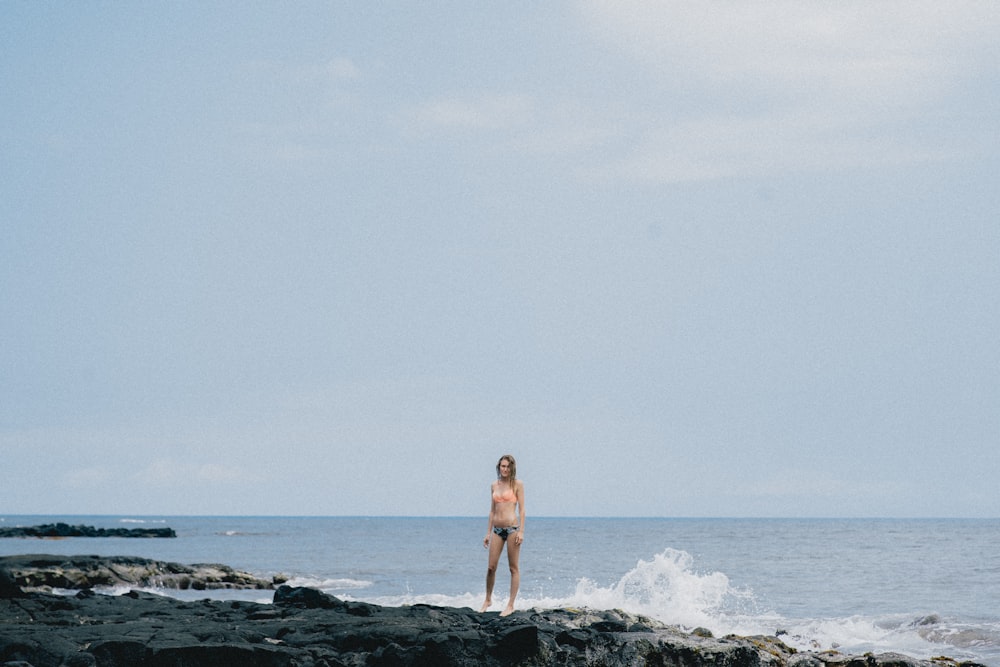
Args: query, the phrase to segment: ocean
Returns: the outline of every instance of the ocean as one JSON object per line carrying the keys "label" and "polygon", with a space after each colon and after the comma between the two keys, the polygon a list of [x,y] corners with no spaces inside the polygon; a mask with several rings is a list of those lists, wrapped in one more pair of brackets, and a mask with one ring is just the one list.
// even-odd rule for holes
{"label": "ocean", "polygon": [[[780,634],[783,641],[796,648],[854,653],[896,651],[920,658],[944,656],[1000,667],[1000,519],[821,519],[529,518],[521,558],[521,587],[516,609],[571,607],[622,609],[688,628],[703,627],[718,635]],[[342,598],[391,605],[422,603],[478,608],[484,596],[486,518],[310,517],[248,517],[0,516],[0,527],[59,522],[107,527],[169,526],[177,532],[177,539],[98,538],[38,539],[0,539],[0,555],[32,553],[126,555],[185,563],[220,563],[264,577],[283,574],[291,584],[315,587]],[[271,601],[268,591],[162,591],[176,597]],[[492,610],[499,611],[505,603],[510,578],[501,560]]]}

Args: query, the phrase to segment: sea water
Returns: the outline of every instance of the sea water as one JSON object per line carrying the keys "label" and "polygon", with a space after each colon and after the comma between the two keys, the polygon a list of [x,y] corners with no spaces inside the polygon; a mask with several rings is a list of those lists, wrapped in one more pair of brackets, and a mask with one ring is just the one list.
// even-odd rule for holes
{"label": "sea water", "polygon": [[[521,584],[517,609],[571,607],[622,609],[688,628],[704,627],[716,634],[779,634],[784,642],[799,649],[835,649],[848,653],[896,651],[924,659],[942,655],[1000,667],[1000,520],[922,519],[716,519],[636,518],[528,518],[521,558]],[[291,584],[315,587],[342,598],[391,605],[422,603],[478,608],[484,596],[486,518],[298,517],[216,517],[0,516],[0,527],[60,522],[107,527],[169,526],[177,532],[177,539],[96,538],[38,539],[0,539],[0,555],[32,553],[130,555],[184,563],[221,563],[267,578],[282,574]],[[267,591],[167,591],[165,595],[271,601]],[[492,609],[503,609],[510,579],[501,560]]]}

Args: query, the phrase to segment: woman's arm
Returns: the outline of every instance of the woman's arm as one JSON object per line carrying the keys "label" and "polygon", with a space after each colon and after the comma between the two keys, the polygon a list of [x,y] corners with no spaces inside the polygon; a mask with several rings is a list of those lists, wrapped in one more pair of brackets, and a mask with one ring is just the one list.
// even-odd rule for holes
{"label": "woman's arm", "polygon": [[490,494],[491,499],[490,508],[488,515],[488,521],[486,535],[484,539],[484,547],[488,549],[493,526],[493,520],[495,508],[495,502],[493,499],[493,486],[491,483]]}
{"label": "woman's arm", "polygon": [[526,517],[525,502],[525,492],[523,482],[519,481],[518,480],[516,493],[517,497],[519,512],[519,526],[520,526],[517,537],[519,542],[523,542],[524,537]]}

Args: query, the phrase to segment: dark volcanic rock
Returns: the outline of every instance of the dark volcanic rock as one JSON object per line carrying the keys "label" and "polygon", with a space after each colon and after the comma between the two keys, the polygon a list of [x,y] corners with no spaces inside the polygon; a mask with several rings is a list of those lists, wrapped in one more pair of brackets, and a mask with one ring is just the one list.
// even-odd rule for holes
{"label": "dark volcanic rock", "polygon": [[28,591],[49,591],[54,588],[73,589],[85,589],[97,586],[152,586],[167,588],[204,590],[211,589],[273,589],[273,583],[233,569],[225,565],[211,564],[186,565],[125,556],[111,557],[92,556],[17,555],[0,558],[0,570],[5,570],[17,586]]}
{"label": "dark volcanic rock", "polygon": [[894,654],[850,656],[833,652],[798,653],[774,637],[702,637],[626,613],[565,610],[518,612],[507,618],[460,609],[418,605],[393,608],[343,601],[322,592],[284,586],[276,591],[274,604],[206,600],[188,602],[135,591],[117,598],[81,591],[75,598],[33,593],[25,597],[0,600],[0,665],[20,662],[37,667],[99,666],[270,667],[353,667],[357,666],[510,667],[518,666],[621,667],[637,665],[699,667],[930,667],[935,664]]}
{"label": "dark volcanic rock", "polygon": [[16,582],[8,573],[5,569],[0,568],[0,599],[15,597],[23,597],[23,590],[18,586]]}
{"label": "dark volcanic rock", "polygon": [[29,538],[100,537],[155,538],[176,538],[175,530],[167,527],[159,528],[135,528],[131,529],[121,528],[96,528],[92,526],[78,525],[74,526],[64,523],[55,523],[24,527],[0,527],[0,538]]}

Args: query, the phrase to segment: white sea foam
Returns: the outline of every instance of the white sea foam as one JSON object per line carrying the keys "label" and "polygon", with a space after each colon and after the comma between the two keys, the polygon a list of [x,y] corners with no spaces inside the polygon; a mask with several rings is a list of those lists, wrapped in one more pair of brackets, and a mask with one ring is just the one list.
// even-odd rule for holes
{"label": "white sea foam", "polygon": [[288,580],[286,584],[293,587],[305,587],[318,589],[328,593],[336,595],[340,592],[348,590],[358,590],[367,588],[373,585],[372,581],[348,578],[319,579],[308,577],[295,577]]}
{"label": "white sea foam", "polygon": [[901,652],[918,658],[927,659],[945,654],[956,659],[971,658],[977,655],[968,649],[978,649],[988,644],[995,644],[998,637],[997,629],[986,627],[961,627],[945,622],[928,628],[898,615],[879,617],[854,616],[842,618],[808,619],[787,622],[785,626],[788,634],[780,637],[789,645],[799,649],[810,650],[833,648],[847,653],[886,652]]}
{"label": "white sea foam", "polygon": [[[944,655],[1000,667],[1000,625],[991,593],[1000,581],[1000,571],[992,566],[998,521],[769,520],[535,519],[535,539],[524,555],[521,588],[516,605],[519,610],[563,608],[622,609],[685,628],[704,627],[716,635],[775,635],[794,648],[810,650],[838,649],[845,653],[894,651],[926,659]],[[416,526],[415,520],[396,518],[193,518],[169,518],[182,538],[144,543],[150,557],[177,562],[222,562],[268,577],[277,572],[291,577],[290,584],[317,588],[335,596],[390,606],[424,604],[478,609],[483,602],[481,549],[467,549],[470,534],[479,535],[480,521],[456,519],[419,519],[422,529],[430,522],[442,541],[424,558],[414,560],[412,550],[396,548],[400,536]],[[183,591],[155,588],[151,591],[183,599],[211,598],[270,602],[273,591]],[[66,521],[65,517],[1,517],[11,525]],[[499,573],[493,611],[506,606],[507,577]],[[55,554],[76,554],[80,543],[69,540],[46,545]],[[25,548],[20,541],[0,540],[0,554],[18,554]],[[586,538],[594,532],[614,535],[614,543]],[[119,547],[112,540],[99,543],[113,556]],[[158,519],[128,518],[137,524]],[[675,548],[682,544],[697,557]]]}
{"label": "white sea foam", "polygon": [[[699,573],[692,568],[692,556],[682,551],[668,549],[648,561],[642,560],[614,584],[604,587],[586,578],[580,578],[573,593],[563,596],[549,596],[522,590],[515,605],[519,609],[569,607],[599,609],[620,609],[632,613],[651,617],[666,623],[689,628],[708,627],[715,632],[758,632],[763,621],[773,630],[776,617],[760,612],[752,592],[734,588],[725,574],[719,572]],[[380,604],[393,605],[421,603],[465,607],[478,607],[482,600],[482,594],[466,593],[457,596],[425,595],[388,596],[369,600]],[[505,583],[499,580],[494,602],[497,608],[506,603]]]}
{"label": "white sea foam", "polygon": [[[482,594],[466,593],[458,595],[430,594],[410,594],[391,596],[368,597],[360,598],[346,595],[341,597],[347,600],[362,600],[384,606],[396,606],[422,604],[446,607],[478,609],[484,600]],[[495,601],[494,610],[503,609]],[[525,608],[522,604],[519,608]]]}
{"label": "white sea foam", "polygon": [[[716,635],[778,635],[786,644],[800,650],[837,649],[847,653],[896,651],[927,659],[944,653],[961,658],[965,653],[962,649],[998,642],[1000,628],[960,628],[943,622],[899,616],[792,619],[784,617],[762,606],[751,590],[735,588],[723,572],[696,572],[690,553],[667,549],[650,560],[642,560],[616,582],[608,586],[601,586],[586,578],[580,579],[574,591],[567,596],[547,596],[522,590],[515,606],[520,610],[565,608],[618,609],[689,629],[700,627],[709,629]],[[375,598],[344,596],[389,606],[416,604],[478,608],[482,601],[482,592],[448,596],[437,594],[385,596]],[[501,610],[507,602],[503,582],[499,580],[492,610]],[[323,585],[324,590],[336,594],[332,587]]]}

